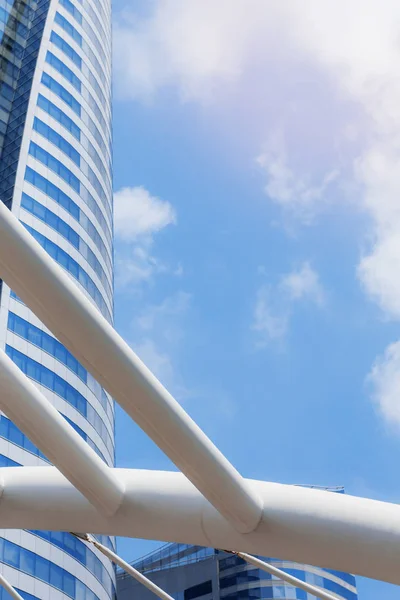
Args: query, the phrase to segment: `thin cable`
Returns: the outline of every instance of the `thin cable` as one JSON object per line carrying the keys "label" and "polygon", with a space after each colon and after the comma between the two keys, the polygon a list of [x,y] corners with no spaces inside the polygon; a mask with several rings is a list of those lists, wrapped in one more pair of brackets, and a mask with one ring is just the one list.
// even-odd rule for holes
{"label": "thin cable", "polygon": [[12,587],[4,577],[0,574],[0,585],[8,592],[10,596],[16,600],[23,600],[22,596]]}
{"label": "thin cable", "polygon": [[134,568],[105,546],[98,542],[98,541],[88,534],[72,533],[75,537],[92,544],[102,553],[114,563],[156,595],[163,600],[175,600],[154,583]]}
{"label": "thin cable", "polygon": [[264,571],[265,571],[290,584],[314,595],[322,600],[336,600],[338,598],[320,588],[305,582],[255,557],[246,553],[229,551],[225,550],[225,552],[236,555],[245,561]]}

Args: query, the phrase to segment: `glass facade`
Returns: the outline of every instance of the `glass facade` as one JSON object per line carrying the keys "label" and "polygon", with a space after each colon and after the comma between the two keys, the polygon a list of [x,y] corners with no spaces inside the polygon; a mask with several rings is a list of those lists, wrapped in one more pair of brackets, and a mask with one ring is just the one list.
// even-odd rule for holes
{"label": "glass facade", "polygon": [[[285,583],[273,576],[247,563],[237,556],[209,548],[174,543],[165,545],[131,564],[177,600],[259,600],[268,599],[315,600],[314,596]],[[344,600],[357,600],[357,594],[355,578],[352,574],[270,558],[258,557],[301,580],[321,588]],[[118,600],[127,600],[134,597],[143,600],[151,597],[146,590],[120,571],[117,575],[117,586]],[[329,492],[344,493],[343,488],[324,488]]]}
{"label": "glass facade", "polygon": [[[110,323],[113,319],[112,135],[111,128],[111,0],[0,0],[0,198],[22,223],[27,230],[72,279]],[[109,466],[114,465],[114,402],[101,386],[4,283],[0,282],[0,346],[51,402],[78,433]],[[94,548],[90,548],[66,532],[0,530],[0,569],[25,600],[109,600],[115,597],[115,572],[109,561]],[[0,466],[5,468],[48,465],[48,460],[4,414],[0,414]],[[113,548],[114,540],[100,535],[102,542]],[[0,587],[0,600],[10,598]]]}

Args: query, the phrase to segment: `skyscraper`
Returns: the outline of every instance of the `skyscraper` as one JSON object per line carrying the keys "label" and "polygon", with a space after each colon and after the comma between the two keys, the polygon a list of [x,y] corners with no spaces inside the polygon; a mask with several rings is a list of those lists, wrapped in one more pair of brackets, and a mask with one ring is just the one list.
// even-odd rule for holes
{"label": "skyscraper", "polygon": [[[244,562],[241,558],[211,549],[183,544],[167,544],[158,550],[135,562],[133,566],[177,600],[262,600],[267,599],[294,600],[311,600],[315,597],[276,578]],[[267,558],[269,563],[304,581],[337,595],[338,599],[347,600],[358,600],[354,575],[291,562]],[[118,600],[151,600],[154,594],[140,583],[123,572],[119,572],[117,578]]]}
{"label": "skyscraper", "polygon": [[[0,72],[0,198],[110,322],[113,317],[113,270],[111,98],[111,0],[0,0],[1,67]],[[109,466],[114,464],[114,409],[112,400],[96,381],[54,337],[6,285],[0,285],[0,346]],[[1,531],[0,536],[0,569],[25,599],[46,599],[109,600],[114,594],[114,572],[109,562],[69,534],[32,531]],[[4,467],[22,465],[48,465],[47,460],[4,414],[0,417],[0,465]],[[9,598],[5,592],[0,591],[0,599]],[[104,543],[113,544],[113,540],[103,539]]]}
{"label": "skyscraper", "polygon": [[[267,573],[248,564],[238,557],[210,549],[182,544],[168,544],[136,562],[132,565],[177,600],[265,600],[269,599],[292,600],[315,600],[314,596],[283,582]],[[354,575],[292,562],[266,558],[268,562],[303,581],[319,587],[337,596],[338,600],[358,600]],[[150,600],[155,596],[140,583],[121,571],[117,577],[118,600]]]}

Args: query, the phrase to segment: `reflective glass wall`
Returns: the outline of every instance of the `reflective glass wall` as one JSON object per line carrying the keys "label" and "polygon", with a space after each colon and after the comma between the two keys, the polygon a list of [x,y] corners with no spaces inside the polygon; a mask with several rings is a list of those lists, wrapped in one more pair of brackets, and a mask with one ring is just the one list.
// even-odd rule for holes
{"label": "reflective glass wall", "polygon": [[[11,209],[27,230],[68,275],[110,323],[113,319],[112,135],[111,128],[111,1],[105,0],[0,0],[0,199]],[[66,420],[109,466],[114,464],[114,403],[106,392],[4,283],[0,286],[0,346],[61,413]],[[0,531],[0,569],[25,599],[61,600],[67,598],[83,600],[109,600],[115,594],[115,575],[111,564],[94,549],[90,549],[67,533],[32,531]],[[48,465],[47,459],[5,415],[0,415],[0,467],[8,467]],[[114,540],[106,538],[102,542],[112,546]]]}
{"label": "reflective glass wall", "polygon": [[[282,599],[314,600],[314,596],[285,583],[273,576],[247,563],[238,557],[221,551],[180,544],[167,544],[158,550],[135,562],[134,566],[177,600],[245,600]],[[353,575],[336,571],[270,558],[263,558],[268,562],[303,581],[322,588],[345,600],[357,600],[356,582]],[[121,571],[117,576],[117,586],[118,600],[129,600],[134,597],[143,600],[151,600],[151,593]]]}

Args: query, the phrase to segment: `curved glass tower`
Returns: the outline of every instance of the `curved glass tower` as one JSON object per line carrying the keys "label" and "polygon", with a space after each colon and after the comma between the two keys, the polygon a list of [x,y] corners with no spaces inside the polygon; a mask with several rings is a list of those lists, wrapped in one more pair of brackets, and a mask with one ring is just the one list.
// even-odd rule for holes
{"label": "curved glass tower", "polygon": [[[132,565],[177,600],[268,600],[272,599],[289,600],[315,600],[315,596],[292,586],[247,563],[237,556],[228,554],[222,551],[183,544],[168,544],[133,563]],[[358,600],[355,577],[350,574],[277,559],[258,557],[301,580],[323,589],[341,600]],[[123,572],[119,572],[117,578],[118,600],[129,600],[136,597],[142,600],[149,600],[153,597],[151,592]]]}
{"label": "curved glass tower", "polygon": [[[315,596],[291,585],[253,566],[237,556],[218,550],[185,544],[169,543],[132,563],[134,567],[172,596],[176,600],[315,600]],[[354,575],[329,569],[272,558],[258,557],[301,580],[324,590],[341,600],[358,600],[356,583]],[[119,571],[117,575],[118,600],[129,600],[138,596],[143,600],[149,600],[154,597],[152,593],[124,572]],[[344,493],[344,487],[322,488],[327,492]]]}
{"label": "curved glass tower", "polygon": [[[110,322],[113,317],[113,261],[111,117],[111,0],[0,0],[0,198]],[[114,402],[95,380],[55,338],[5,284],[0,285],[0,346],[109,466],[114,464]],[[37,531],[0,531],[0,570],[26,599],[44,599],[108,600],[114,596],[115,583],[114,570],[105,558],[68,534]],[[4,414],[0,417],[0,466],[47,465],[47,460]],[[9,597],[4,591],[0,591],[0,600]],[[113,544],[113,540],[103,539],[103,543]]]}

